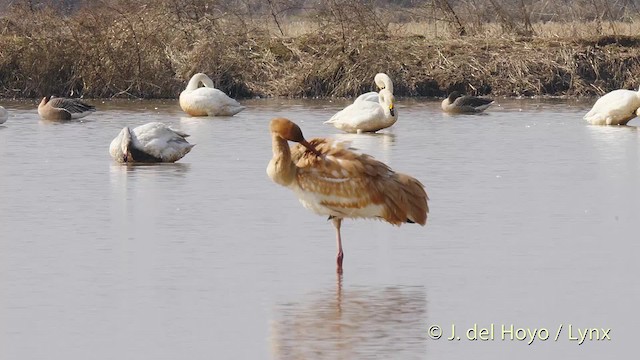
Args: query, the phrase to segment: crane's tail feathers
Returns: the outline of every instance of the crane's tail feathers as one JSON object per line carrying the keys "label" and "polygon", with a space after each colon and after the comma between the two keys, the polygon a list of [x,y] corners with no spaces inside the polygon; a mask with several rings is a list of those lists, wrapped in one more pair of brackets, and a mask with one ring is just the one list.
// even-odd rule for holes
{"label": "crane's tail feathers", "polygon": [[405,187],[409,202],[408,214],[407,219],[424,226],[427,220],[427,215],[429,211],[428,204],[428,197],[423,184],[416,179],[412,177],[404,175],[405,176],[400,176],[400,180],[405,182]]}
{"label": "crane's tail feathers", "polygon": [[426,224],[428,211],[428,196],[422,183],[413,177],[404,174],[396,173],[394,177],[397,187],[394,189],[389,188],[385,189],[386,202],[387,213],[385,219],[391,223],[397,225],[404,223],[417,223],[424,226]]}

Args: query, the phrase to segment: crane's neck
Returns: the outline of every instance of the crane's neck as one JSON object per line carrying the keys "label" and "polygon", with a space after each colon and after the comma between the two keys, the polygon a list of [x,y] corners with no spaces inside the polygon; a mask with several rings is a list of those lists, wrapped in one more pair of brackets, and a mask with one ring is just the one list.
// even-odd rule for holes
{"label": "crane's neck", "polygon": [[284,186],[289,186],[294,181],[296,172],[296,167],[291,158],[291,151],[288,142],[277,134],[272,134],[272,146],[273,156],[268,166],[267,171],[270,178],[275,182]]}

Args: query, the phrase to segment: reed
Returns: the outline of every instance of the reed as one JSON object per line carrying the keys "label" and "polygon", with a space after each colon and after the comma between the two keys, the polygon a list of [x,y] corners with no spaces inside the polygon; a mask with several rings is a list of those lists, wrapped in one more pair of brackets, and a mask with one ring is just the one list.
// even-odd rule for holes
{"label": "reed", "polygon": [[[0,19],[0,96],[10,98],[32,98],[50,94],[61,96],[148,98],[176,98],[192,74],[206,72],[218,87],[235,97],[272,96],[297,97],[349,97],[373,89],[373,74],[386,71],[394,80],[396,96],[442,96],[453,90],[482,95],[509,96],[573,96],[594,95],[617,88],[638,88],[640,72],[640,21],[622,17],[626,21],[613,21],[603,16],[585,15],[583,20],[542,19],[532,8],[527,8],[528,16],[512,9],[503,9],[503,20],[482,21],[493,8],[486,1],[487,11],[463,12],[464,7],[476,2],[459,2],[460,6],[451,8],[460,23],[455,25],[434,0],[429,7],[375,9],[366,2],[331,0],[322,8],[284,12],[286,2],[267,1],[263,12],[253,13],[250,7],[229,7],[221,2],[197,0],[126,1],[122,0],[99,1],[95,0],[70,12],[46,6],[34,8],[27,2],[21,2],[9,8]],[[460,36],[460,25],[467,35]]]}

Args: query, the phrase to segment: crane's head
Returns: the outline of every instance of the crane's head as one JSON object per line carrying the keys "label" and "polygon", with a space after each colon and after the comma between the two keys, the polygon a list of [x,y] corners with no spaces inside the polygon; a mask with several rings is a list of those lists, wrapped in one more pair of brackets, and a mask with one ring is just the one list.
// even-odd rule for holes
{"label": "crane's head", "polygon": [[285,118],[273,118],[270,123],[270,131],[274,134],[276,134],[282,138],[287,140],[301,143],[304,139],[302,132],[299,126],[291,121]]}
{"label": "crane's head", "polygon": [[322,156],[311,144],[306,141],[299,126],[291,121],[285,118],[273,118],[270,123],[270,129],[271,133],[277,135],[282,138],[286,140],[296,142],[301,144],[307,148],[310,151],[319,156]]}

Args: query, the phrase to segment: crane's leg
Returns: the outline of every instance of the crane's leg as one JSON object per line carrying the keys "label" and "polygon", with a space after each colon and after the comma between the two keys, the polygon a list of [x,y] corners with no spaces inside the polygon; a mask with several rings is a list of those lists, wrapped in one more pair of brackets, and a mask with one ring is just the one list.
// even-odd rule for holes
{"label": "crane's leg", "polygon": [[337,272],[342,275],[343,269],[342,271],[342,266],[344,255],[342,247],[340,230],[342,218],[334,217],[332,220],[333,224],[336,229],[337,243]]}

